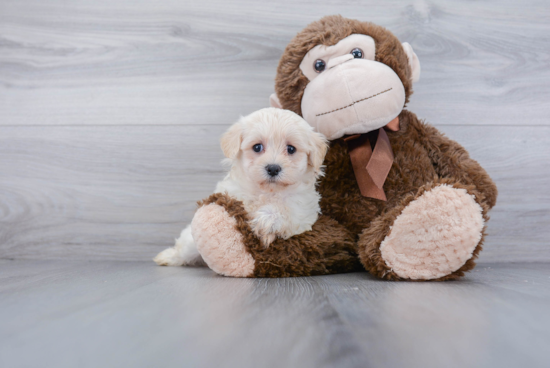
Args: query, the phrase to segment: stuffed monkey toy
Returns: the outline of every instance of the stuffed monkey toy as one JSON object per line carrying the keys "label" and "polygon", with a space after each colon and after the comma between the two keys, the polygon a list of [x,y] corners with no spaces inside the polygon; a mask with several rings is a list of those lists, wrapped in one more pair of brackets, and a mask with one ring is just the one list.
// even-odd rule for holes
{"label": "stuffed monkey toy", "polygon": [[420,62],[409,43],[402,43],[386,29],[371,23],[334,16],[328,16],[307,26],[287,46],[278,66],[274,94],[270,99],[272,106],[288,109],[304,117],[306,121],[330,140],[330,147],[325,160],[325,175],[319,182],[322,213],[312,230],[285,240],[279,239],[265,248],[250,230],[242,203],[222,194],[214,194],[200,203],[192,224],[193,235],[203,259],[216,273],[236,277],[276,277],[303,276],[347,272],[365,269],[376,277],[388,280],[447,280],[459,278],[473,268],[484,238],[488,211],[496,204],[497,188],[486,172],[460,145],[444,136],[435,128],[419,120],[415,114],[404,109],[412,92],[412,86],[420,77]]}

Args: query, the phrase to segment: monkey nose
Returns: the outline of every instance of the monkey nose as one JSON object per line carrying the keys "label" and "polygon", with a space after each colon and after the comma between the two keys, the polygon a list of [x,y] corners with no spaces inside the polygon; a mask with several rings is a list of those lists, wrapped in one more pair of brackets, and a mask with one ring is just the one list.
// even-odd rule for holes
{"label": "monkey nose", "polygon": [[280,173],[281,169],[282,168],[278,165],[274,164],[271,164],[267,165],[265,169],[266,169],[267,173],[272,177],[276,176]]}
{"label": "monkey nose", "polygon": [[346,55],[339,56],[335,58],[330,59],[327,65],[327,68],[330,69],[338,65],[348,61],[354,59],[354,56],[350,54],[344,54]]}

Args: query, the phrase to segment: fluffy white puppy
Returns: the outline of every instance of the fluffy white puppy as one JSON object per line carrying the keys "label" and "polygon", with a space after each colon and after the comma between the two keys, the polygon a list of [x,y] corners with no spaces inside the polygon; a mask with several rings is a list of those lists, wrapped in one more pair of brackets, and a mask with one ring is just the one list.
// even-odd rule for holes
{"label": "fluffy white puppy", "polygon": [[[299,116],[291,111],[274,108],[265,108],[242,118],[228,129],[221,139],[221,147],[226,158],[224,162],[230,165],[230,170],[226,177],[216,185],[215,193],[224,193],[243,202],[244,206],[250,217],[249,223],[252,229],[266,247],[278,237],[286,239],[292,236],[310,230],[317,219],[320,212],[319,202],[320,197],[315,189],[316,181],[322,173],[322,164],[328,147],[326,138],[316,131]],[[195,245],[191,232],[191,225],[187,225],[177,240],[175,246],[162,251],[153,259],[157,264],[170,266],[191,265],[202,265],[203,261]]]}

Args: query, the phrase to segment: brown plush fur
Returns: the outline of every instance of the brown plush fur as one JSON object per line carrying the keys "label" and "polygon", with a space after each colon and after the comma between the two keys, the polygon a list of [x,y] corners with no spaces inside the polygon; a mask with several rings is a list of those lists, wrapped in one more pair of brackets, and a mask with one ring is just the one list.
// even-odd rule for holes
{"label": "brown plush fur", "polygon": [[[420,121],[413,113],[404,109],[400,115],[400,130],[396,132],[387,131],[394,154],[394,162],[384,185],[384,190],[388,198],[386,202],[362,196],[356,182],[346,145],[341,139],[332,142],[325,161],[326,173],[319,187],[322,198],[321,207],[324,214],[333,218],[357,235],[359,253],[363,264],[369,272],[379,277],[392,280],[400,278],[388,269],[384,261],[380,256],[379,246],[389,232],[391,225],[406,205],[426,191],[439,184],[445,184],[464,189],[473,194],[483,210],[484,220],[488,221],[488,211],[496,204],[497,191],[496,187],[483,168],[475,161],[470,158],[466,150],[440,133],[433,127]],[[455,279],[475,266],[474,260],[481,249],[484,235],[474,252],[474,256],[460,269],[441,279]]]}
{"label": "brown plush fur", "polygon": [[[399,116],[400,130],[396,132],[387,131],[394,154],[394,161],[383,188],[388,199],[386,202],[362,196],[358,187],[345,142],[341,138],[331,142],[325,161],[326,173],[319,186],[323,214],[310,232],[286,240],[278,240],[267,249],[263,248],[246,223],[247,215],[240,203],[224,196],[214,195],[207,201],[219,203],[237,220],[237,227],[245,240],[246,248],[256,261],[254,276],[259,277],[298,276],[352,271],[357,269],[359,257],[364,268],[377,277],[389,280],[402,280],[386,264],[380,253],[380,244],[389,233],[396,218],[411,201],[440,184],[447,184],[457,188],[463,188],[473,195],[483,210],[483,217],[487,222],[489,209],[495,205],[497,197],[497,188],[485,171],[477,162],[471,159],[465,149],[440,133],[433,127],[421,121],[412,113],[404,109]],[[340,16],[329,16],[309,25],[289,43],[278,66],[275,89],[282,106],[301,115],[301,101],[308,79],[301,73],[299,66],[305,54],[317,44],[332,45],[352,34],[365,34],[374,38],[376,47],[376,60],[390,66],[404,83],[407,101],[412,92],[411,74],[406,55],[399,41],[387,29],[370,23],[347,19]],[[483,229],[483,235],[471,258],[458,270],[437,280],[447,280],[459,278],[473,268],[485,235]]]}
{"label": "brown plush fur", "polygon": [[[361,260],[367,271],[380,277],[387,280],[404,280],[388,268],[380,253],[380,245],[388,234],[396,218],[409,203],[419,197],[425,192],[430,190],[441,184],[447,184],[457,188],[465,189],[469,194],[479,198],[482,196],[473,185],[463,185],[455,182],[451,179],[438,179],[433,182],[420,187],[415,194],[409,194],[403,199],[399,205],[389,210],[371,222],[368,228],[365,228],[359,238],[358,245]],[[431,281],[436,281],[453,280],[463,276],[465,272],[469,271],[475,267],[475,260],[482,249],[482,245],[485,235],[486,226],[483,227],[482,234],[482,238],[473,252],[473,256],[459,269],[453,273]],[[487,214],[488,206],[482,202],[483,218],[486,223],[489,219]]]}
{"label": "brown plush fur", "polygon": [[442,178],[448,178],[447,183],[460,183],[466,185],[473,185],[481,193],[476,199],[480,204],[485,203],[490,208],[495,205],[497,194],[496,187],[483,168],[475,161],[471,159],[466,151],[457,143],[449,139],[430,126],[422,122],[411,112],[403,110],[400,115],[400,130],[396,132],[387,131],[394,154],[394,162],[384,185],[384,190],[388,198],[386,202],[362,196],[357,185],[346,145],[343,139],[333,141],[325,159],[326,173],[319,186],[322,212],[345,226],[353,233],[358,235],[370,224],[373,219],[389,209],[400,206],[407,195],[416,193],[419,189],[427,184],[436,182]]}
{"label": "brown plush fur", "polygon": [[243,236],[245,248],[251,253],[255,261],[254,274],[250,277],[274,277],[305,276],[348,272],[360,270],[362,268],[355,250],[355,241],[353,235],[334,220],[322,215],[314,225],[312,230],[293,237],[287,240],[278,239],[267,248],[262,245],[257,237],[253,234],[248,222],[248,215],[241,202],[230,197],[225,194],[216,193],[199,203],[199,206],[215,203],[223,207],[237,221],[236,228]]}

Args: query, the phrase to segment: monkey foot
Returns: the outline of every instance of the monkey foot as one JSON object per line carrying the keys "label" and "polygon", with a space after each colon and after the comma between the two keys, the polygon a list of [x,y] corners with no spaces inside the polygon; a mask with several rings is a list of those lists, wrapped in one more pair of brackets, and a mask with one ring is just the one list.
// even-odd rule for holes
{"label": "monkey foot", "polygon": [[465,189],[460,189],[445,185],[441,185],[425,193],[410,203],[395,220],[390,232],[383,241],[380,246],[381,257],[392,271],[401,278],[423,280],[437,279],[455,272],[469,260],[481,239],[484,223],[481,207]]}
{"label": "monkey foot", "polygon": [[237,223],[234,217],[230,216],[225,208],[215,203],[210,204],[200,207],[195,214],[192,223],[192,236],[196,243],[198,250],[206,264],[215,272],[222,275],[236,277],[248,277],[253,275],[255,262],[252,256],[245,248],[242,235],[237,229]]}

